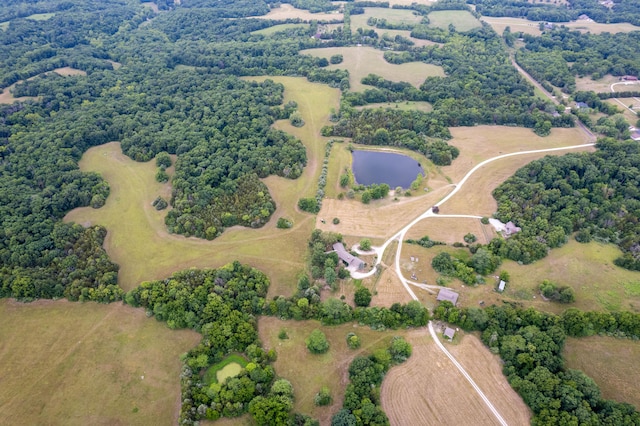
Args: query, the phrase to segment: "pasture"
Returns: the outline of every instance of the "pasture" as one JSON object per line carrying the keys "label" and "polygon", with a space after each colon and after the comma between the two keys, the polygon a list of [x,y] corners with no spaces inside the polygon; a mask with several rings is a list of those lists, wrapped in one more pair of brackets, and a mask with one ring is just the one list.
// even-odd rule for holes
{"label": "pasture", "polygon": [[599,79],[593,80],[590,76],[580,77],[576,77],[576,90],[581,91],[607,92],[611,92],[611,85],[617,83],[614,87],[614,91],[629,90],[637,90],[637,86],[630,89],[625,86],[625,82],[621,82],[619,77],[616,77],[608,74]]}
{"label": "pasture", "polygon": [[309,24],[299,24],[291,23],[289,24],[282,24],[276,25],[259,30],[251,32],[251,34],[258,35],[270,36],[276,33],[301,28],[309,28]]}
{"label": "pasture", "polygon": [[[110,143],[87,150],[80,162],[81,170],[98,172],[110,184],[111,192],[104,207],[95,210],[89,207],[76,209],[68,213],[64,219],[85,225],[98,224],[105,225],[108,231],[105,247],[111,259],[120,265],[119,283],[127,291],[142,281],[167,277],[173,272],[192,267],[216,267],[235,260],[247,263],[265,272],[271,280],[270,294],[290,294],[295,287],[297,274],[305,267],[303,249],[313,228],[313,216],[297,212],[296,204],[299,197],[314,195],[320,170],[318,161],[324,154],[324,139],[319,136],[320,128],[327,123],[330,107],[338,107],[339,91],[323,85],[311,83],[302,78],[281,77],[275,80],[286,84],[285,101],[296,100],[306,123],[302,128],[295,128],[287,122],[278,122],[276,126],[299,137],[307,147],[308,165],[300,178],[294,181],[274,176],[264,179],[278,207],[269,223],[260,229],[234,227],[226,230],[223,235],[212,241],[190,238],[168,233],[164,224],[165,211],[157,212],[150,204],[159,195],[170,196],[171,185],[157,183],[154,178],[156,169],[155,162],[139,163],[122,154],[119,143]],[[281,216],[291,217],[294,222],[293,228],[286,230],[277,229],[275,222]]]}
{"label": "pasture", "polygon": [[420,86],[428,76],[445,76],[442,67],[420,62],[412,62],[401,64],[392,64],[385,61],[383,51],[367,46],[333,47],[301,50],[300,53],[328,59],[333,55],[342,54],[344,58],[343,63],[329,65],[326,69],[345,69],[349,71],[349,80],[352,91],[362,91],[372,86],[362,85],[361,80],[372,72],[388,80],[398,82],[407,82],[416,87]]}
{"label": "pasture", "polygon": [[640,342],[603,336],[593,336],[584,338],[568,338],[565,344],[563,354],[568,368],[581,370],[595,381],[599,387],[604,398],[632,404],[636,407],[640,407],[640,372],[636,366],[640,357]]}
{"label": "pasture", "polygon": [[24,102],[28,100],[36,100],[39,98],[37,97],[26,96],[22,97],[14,97],[12,92],[16,85],[22,82],[22,81],[13,84],[3,89],[1,94],[0,92],[0,104],[11,104],[15,102]]}
{"label": "pasture", "polygon": [[62,76],[86,76],[88,72],[70,67],[60,67],[62,68],[57,68],[52,71]]}
{"label": "pasture", "polygon": [[[521,32],[535,36],[539,36],[542,32],[539,28],[540,21],[530,21],[522,18],[502,17],[495,17],[483,16],[481,20],[487,22],[498,34],[502,34],[505,29],[508,25],[513,33]],[[558,25],[562,25],[572,30],[577,30],[583,32],[589,32],[593,34],[599,34],[605,32],[613,33],[638,31],[640,28],[628,23],[603,24],[594,22],[580,21],[574,21],[570,22],[558,23]]]}
{"label": "pasture", "polygon": [[433,11],[427,15],[431,24],[428,25],[439,28],[446,29],[450,26],[448,25],[453,25],[458,32],[464,32],[481,27],[481,23],[469,11],[455,10],[449,11],[443,10],[441,11]]}
{"label": "pasture", "polygon": [[[436,346],[426,328],[408,331],[405,337],[413,346],[412,356],[404,363],[391,369],[382,384],[381,399],[382,405],[392,425],[496,425],[497,421],[482,400],[451,362]],[[502,365],[498,357],[490,353],[474,335],[464,335],[458,344],[445,344],[467,371],[493,404],[508,424],[518,425],[529,424],[531,415],[523,401],[509,385],[502,372]]]}
{"label": "pasture", "polygon": [[477,238],[477,242],[483,244],[488,244],[490,240],[496,236],[494,228],[490,225],[483,225],[479,219],[469,218],[451,218],[434,216],[419,222],[408,231],[406,235],[406,239],[419,239],[427,235],[433,240],[440,241],[450,244],[457,242],[464,243],[464,236],[468,233],[474,234]]}
{"label": "pasture", "polygon": [[2,385],[0,389],[0,418],[7,424],[124,425],[168,425],[177,423],[180,406],[180,386],[178,378],[181,370],[179,356],[197,344],[202,336],[192,331],[171,331],[164,324],[146,317],[144,310],[117,304],[73,303],[65,300],[55,301],[41,301],[25,304],[6,299],[0,302],[0,315],[3,325],[0,329],[0,363],[2,367]]}
{"label": "pasture", "polygon": [[[404,335],[405,331],[392,331],[380,332],[352,323],[329,327],[322,327],[318,321],[283,321],[273,317],[260,317],[258,323],[259,335],[265,349],[275,349],[278,358],[273,365],[277,375],[290,381],[294,389],[294,410],[307,414],[320,420],[320,424],[325,425],[330,423],[331,416],[341,408],[348,377],[348,367],[355,356],[368,354],[379,348],[386,348],[394,335]],[[315,328],[321,329],[331,346],[326,354],[316,355],[309,352],[304,341]],[[331,405],[320,407],[314,406],[314,396],[323,386],[327,386],[330,390],[333,401]],[[346,337],[349,332],[354,332],[360,337],[361,347],[355,350],[349,349],[346,343]],[[277,337],[281,329],[289,335],[287,339],[281,340]]]}
{"label": "pasture", "polygon": [[0,30],[5,31],[9,27],[10,21],[3,21],[5,22],[0,22]]}
{"label": "pasture", "polygon": [[372,28],[366,23],[370,18],[383,19],[392,24],[417,24],[421,22],[422,16],[410,10],[404,9],[380,8],[373,8],[367,7],[364,14],[351,15],[351,26],[353,33],[359,28],[367,29]]}
{"label": "pasture", "polygon": [[416,47],[420,47],[434,45],[440,45],[440,43],[435,42],[428,40],[420,39],[411,37],[411,31],[407,30],[400,30],[380,29],[371,27],[367,27],[367,29],[371,28],[377,33],[380,38],[384,37],[385,35],[388,37],[394,38],[399,35],[412,41]]}
{"label": "pasture", "polygon": [[38,14],[33,14],[29,16],[28,16],[24,19],[28,19],[36,21],[43,21],[48,20],[54,17],[56,13],[40,13]]}
{"label": "pasture", "polygon": [[330,22],[333,21],[343,21],[343,14],[338,12],[330,13],[312,13],[307,10],[302,9],[298,9],[287,3],[281,3],[279,7],[271,9],[266,15],[256,16],[253,18],[275,20],[300,19],[307,22],[314,20]]}

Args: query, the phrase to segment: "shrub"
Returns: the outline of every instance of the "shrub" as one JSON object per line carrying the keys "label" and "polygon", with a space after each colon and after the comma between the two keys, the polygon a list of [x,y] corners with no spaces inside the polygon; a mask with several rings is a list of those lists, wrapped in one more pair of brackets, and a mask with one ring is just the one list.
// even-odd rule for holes
{"label": "shrub", "polygon": [[489,224],[489,218],[487,217],[482,217],[481,219],[481,223],[487,225],[485,224]]}
{"label": "shrub", "polygon": [[315,395],[314,400],[314,404],[317,406],[323,406],[330,405],[333,401],[331,396],[328,387],[325,386]]}
{"label": "shrub", "polygon": [[158,153],[156,157],[156,165],[160,168],[166,168],[171,166],[172,162],[170,157],[168,153],[163,151],[163,152]]}
{"label": "shrub", "polygon": [[319,209],[318,203],[316,199],[314,198],[301,198],[298,202],[298,207],[301,210],[312,213],[318,213]]}
{"label": "shrub", "polygon": [[372,297],[371,292],[365,287],[359,287],[356,291],[354,297],[354,302],[356,306],[362,307],[366,307],[370,304]]}
{"label": "shrub", "polygon": [[159,169],[156,174],[155,177],[156,181],[163,183],[167,182],[169,179],[169,175],[163,169]]}
{"label": "shrub", "polygon": [[329,343],[326,338],[325,334],[318,329],[314,329],[309,336],[305,341],[307,348],[311,353],[318,354],[322,354],[327,352],[329,348]]}
{"label": "shrub", "polygon": [[469,244],[476,242],[477,238],[474,234],[470,233],[467,233],[463,238],[466,243]]}
{"label": "shrub", "polygon": [[330,63],[333,64],[339,64],[343,62],[343,55],[341,54],[335,54],[337,55],[332,55],[329,60]]}
{"label": "shrub", "polygon": [[285,329],[281,329],[279,332],[278,337],[280,340],[284,340],[289,338],[289,337]]}
{"label": "shrub", "polygon": [[346,340],[347,344],[350,349],[356,349],[360,347],[361,343],[360,339],[355,333],[351,332],[347,334]]}
{"label": "shrub", "polygon": [[366,238],[361,240],[359,245],[360,249],[364,251],[368,251],[371,250],[371,241],[368,239]]}
{"label": "shrub", "polygon": [[337,218],[333,218],[332,222],[335,226],[336,225],[340,223],[340,219],[336,217]]}
{"label": "shrub", "polygon": [[153,201],[152,206],[157,210],[161,210],[165,209],[168,205],[167,201],[163,198],[160,196],[159,196]]}
{"label": "shrub", "polygon": [[301,115],[297,110],[290,115],[290,120],[291,124],[295,127],[302,127],[305,123]]}
{"label": "shrub", "polygon": [[290,219],[284,218],[282,217],[278,219],[277,224],[277,228],[283,229],[287,229],[292,227],[293,223]]}

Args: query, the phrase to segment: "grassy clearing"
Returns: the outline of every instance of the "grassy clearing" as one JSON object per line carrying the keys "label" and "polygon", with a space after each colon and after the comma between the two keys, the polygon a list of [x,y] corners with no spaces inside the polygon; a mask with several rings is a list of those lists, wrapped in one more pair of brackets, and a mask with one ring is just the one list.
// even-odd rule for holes
{"label": "grassy clearing", "polygon": [[374,103],[356,107],[357,110],[379,108],[385,109],[390,108],[405,111],[415,110],[418,111],[428,112],[432,111],[432,106],[429,102],[411,101],[407,101],[403,102]]}
{"label": "grassy clearing", "polygon": [[412,41],[416,47],[428,46],[435,45],[441,45],[441,43],[434,42],[429,40],[425,40],[411,37],[411,31],[405,30],[397,30],[381,29],[370,27],[365,27],[368,29],[373,29],[378,35],[381,38],[386,35],[389,37],[394,38],[399,35]]}
{"label": "grassy clearing", "polygon": [[[264,179],[278,207],[272,218],[266,226],[256,230],[240,227],[231,228],[213,242],[169,234],[164,224],[165,212],[158,212],[150,204],[159,195],[170,196],[170,185],[157,183],[154,177],[156,168],[154,161],[143,163],[135,162],[123,154],[118,143],[112,143],[93,148],[86,152],[80,163],[81,170],[98,172],[110,183],[111,194],[102,209],[82,208],[71,211],[64,219],[85,225],[102,224],[109,230],[104,246],[111,258],[120,265],[119,284],[128,291],[142,281],[163,278],[178,270],[194,267],[216,267],[234,260],[248,263],[268,274],[271,280],[270,294],[290,294],[295,287],[297,274],[304,269],[304,247],[313,228],[313,217],[296,211],[298,197],[314,195],[319,172],[318,161],[324,154],[324,139],[319,136],[319,129],[328,122],[329,106],[338,107],[339,91],[319,84],[310,83],[301,78],[274,78],[286,85],[285,102],[291,99],[296,100],[306,123],[301,129],[281,122],[276,126],[300,138],[306,146],[309,160],[302,177],[294,181],[278,177]],[[275,222],[281,216],[291,217],[294,222],[293,228],[286,230],[276,229]]]}
{"label": "grassy clearing", "polygon": [[481,27],[481,23],[468,11],[454,10],[456,11],[435,11],[428,14],[428,17],[430,22],[430,26],[446,29],[452,24],[454,25],[457,31],[462,32],[470,31],[470,30]]}
{"label": "grassy clearing", "polygon": [[86,76],[88,72],[70,67],[63,67],[61,68],[57,68],[52,71],[62,76]]}
{"label": "grassy clearing", "polygon": [[434,216],[436,217],[421,220],[407,232],[406,238],[411,239],[420,239],[427,234],[432,240],[441,241],[450,244],[457,242],[465,243],[463,238],[468,232],[476,235],[478,243],[487,244],[490,240],[496,236],[494,228],[490,225],[483,225],[479,219],[467,218],[451,218]]}
{"label": "grassy clearing", "polygon": [[367,7],[364,14],[352,15],[351,18],[351,27],[354,32],[359,28],[370,28],[367,24],[369,18],[383,19],[392,24],[417,24],[422,20],[422,16],[413,13],[413,11],[404,9],[380,8],[371,8]]}
{"label": "grassy clearing", "polygon": [[5,31],[9,27],[10,21],[6,21],[4,22],[0,22],[0,30]]}
{"label": "grassy clearing", "polygon": [[[540,21],[531,21],[519,18],[503,17],[493,17],[483,16],[481,20],[489,23],[498,34],[502,34],[505,29],[508,25],[513,33],[520,32],[538,36],[542,33],[539,28]],[[594,22],[575,21],[571,22],[559,23],[559,25],[563,25],[573,30],[577,30],[583,32],[589,32],[593,34],[599,34],[605,32],[615,33],[636,31],[640,30],[640,28],[628,23],[604,24]]]}
{"label": "grassy clearing", "polygon": [[237,376],[240,372],[247,364],[247,360],[242,356],[238,354],[231,354],[223,360],[216,364],[215,364],[208,368],[203,377],[205,383],[211,384],[212,383],[223,383],[226,378]]}
{"label": "grassy clearing", "polygon": [[159,13],[160,9],[159,11],[158,5],[154,2],[144,2],[140,5],[153,9],[154,13]]}
{"label": "grassy clearing", "polygon": [[282,3],[280,7],[271,9],[268,14],[260,16],[256,16],[253,18],[262,19],[278,20],[295,19],[300,19],[308,22],[313,20],[322,21],[343,21],[343,14],[338,12],[330,13],[312,13],[307,10],[298,9],[287,3]]}
{"label": "grassy clearing", "polygon": [[[379,332],[351,323],[333,327],[322,327],[318,321],[283,321],[273,317],[260,317],[258,324],[260,338],[265,348],[277,351],[277,359],[273,364],[277,375],[286,379],[292,383],[295,393],[294,410],[308,414],[320,420],[320,424],[329,424],[331,416],[341,408],[345,388],[348,381],[348,366],[355,356],[371,353],[375,349],[386,347],[393,335],[404,335],[404,331]],[[321,328],[330,343],[330,349],[326,354],[318,355],[311,354],[307,349],[304,341],[314,328]],[[313,400],[315,395],[324,385],[330,389],[334,404],[324,407],[316,407]],[[350,350],[346,343],[346,337],[349,332],[354,332],[360,337],[362,344],[358,350]],[[277,336],[283,328],[288,335],[288,339],[280,340]]]}
{"label": "grassy clearing", "polygon": [[568,338],[565,344],[563,354],[568,368],[581,370],[594,379],[600,388],[604,398],[611,399],[621,402],[626,402],[640,408],[640,371],[637,367],[637,363],[640,358],[640,342],[601,336],[594,336],[586,338]]}
{"label": "grassy clearing", "polygon": [[[610,92],[611,90],[611,84],[620,82],[619,77],[615,77],[609,74],[608,74],[599,79],[594,81],[590,76],[582,77],[576,77],[576,90],[581,91]],[[618,89],[622,89],[623,85],[617,85]]]}
{"label": "grassy clearing", "polygon": [[55,13],[42,13],[38,14],[34,14],[26,17],[25,19],[28,19],[38,21],[43,21],[48,20],[55,16]]}
{"label": "grassy clearing", "polygon": [[[449,360],[436,346],[426,329],[408,331],[406,337],[413,347],[413,354],[405,363],[391,369],[383,382],[381,394],[382,405],[389,418],[391,424],[414,424],[426,425],[459,424],[496,425],[496,420],[484,403],[470,385]],[[490,353],[475,336],[465,335],[458,345],[447,344],[447,348],[451,350],[501,414],[509,424],[528,424],[530,420],[529,411],[519,396],[508,384],[501,370],[502,366],[498,357]]]}
{"label": "grassy clearing", "polygon": [[398,65],[389,63],[384,60],[384,52],[367,46],[358,46],[354,47],[334,47],[303,50],[299,53],[329,59],[332,55],[343,54],[344,60],[341,64],[329,65],[327,69],[347,69],[350,75],[349,79],[352,91],[361,91],[372,86],[362,85],[361,80],[369,74],[374,73],[390,81],[407,82],[417,87],[429,76],[445,76],[442,67],[420,62],[411,62]]}
{"label": "grassy clearing", "polygon": [[11,104],[15,102],[23,102],[29,100],[36,100],[39,98],[37,97],[26,96],[22,97],[14,97],[12,92],[16,85],[17,84],[22,83],[22,81],[18,81],[18,82],[11,85],[3,89],[1,94],[0,92],[0,104]]}
{"label": "grassy clearing", "polygon": [[0,363],[2,367],[2,385],[0,389],[0,416],[5,424],[19,424],[112,425],[117,424],[144,425],[148,424],[167,425],[177,423],[180,406],[180,387],[178,379],[181,368],[179,355],[196,345],[202,336],[192,331],[170,331],[165,324],[147,318],[143,310],[116,304],[73,303],[65,301],[41,301],[25,304],[6,299],[0,302],[0,317],[3,325],[0,329]]}
{"label": "grassy clearing", "polygon": [[[615,98],[604,100],[608,103],[617,107],[621,112],[630,125],[636,125],[636,124],[640,118],[638,114],[640,114],[640,98]],[[627,108],[631,105],[631,109]]]}
{"label": "grassy clearing", "polygon": [[[615,266],[612,261],[621,254],[617,247],[598,243],[580,244],[573,239],[562,247],[551,251],[549,256],[530,265],[520,265],[511,261],[505,262],[502,267],[511,273],[511,283],[504,295],[516,299],[518,291],[537,296],[537,288],[544,278],[562,285],[570,285],[576,293],[576,302],[571,305],[583,310],[623,310],[640,311],[640,295],[637,291],[636,283],[640,282],[640,272],[629,271]],[[561,312],[569,306],[543,301],[537,297],[527,303],[532,304],[538,309],[555,312]]]}
{"label": "grassy clearing", "polygon": [[289,24],[285,24],[275,25],[270,27],[255,31],[251,32],[251,34],[269,36],[279,32],[288,31],[286,30],[301,28],[309,28],[309,24],[297,24],[291,23]]}

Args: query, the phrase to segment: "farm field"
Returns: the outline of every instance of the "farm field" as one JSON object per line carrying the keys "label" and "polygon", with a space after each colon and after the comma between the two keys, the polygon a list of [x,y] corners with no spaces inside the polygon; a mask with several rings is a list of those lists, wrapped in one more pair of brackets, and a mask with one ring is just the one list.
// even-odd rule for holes
{"label": "farm field", "polygon": [[[542,33],[539,28],[540,21],[530,21],[525,19],[508,17],[496,17],[482,16],[481,20],[487,22],[498,34],[502,34],[505,28],[509,26],[512,32],[521,32],[532,35],[537,36]],[[640,28],[628,23],[603,24],[594,22],[576,21],[559,23],[557,25],[562,25],[574,30],[578,30],[582,32],[589,32],[593,34],[599,34],[605,32],[613,33],[638,31]]]}
{"label": "farm field", "polygon": [[603,336],[592,336],[584,338],[568,338],[565,344],[563,354],[568,368],[581,370],[595,381],[599,387],[604,398],[630,403],[636,407],[640,407],[640,373],[637,367],[637,363],[640,358],[640,342]]}
{"label": "farm field", "polygon": [[269,36],[274,34],[278,32],[281,32],[293,29],[302,28],[309,28],[309,24],[298,24],[293,23],[289,24],[281,24],[258,30],[251,32],[251,34]]}
{"label": "farm field", "polygon": [[477,242],[483,244],[488,244],[490,240],[496,236],[494,228],[490,225],[483,225],[479,219],[469,218],[451,218],[434,216],[419,222],[408,231],[406,235],[406,239],[419,239],[427,235],[433,240],[440,241],[450,244],[457,242],[464,243],[464,235],[471,233],[477,237]]}
{"label": "farm field", "polygon": [[623,115],[630,125],[635,125],[639,118],[638,113],[640,113],[640,98],[612,98],[604,101],[610,104],[616,106]]}
{"label": "farm field", "polygon": [[[576,90],[581,91],[607,92],[611,92],[611,84],[620,82],[620,78],[608,74],[597,80],[593,80],[590,76],[582,77],[575,77],[576,85]],[[615,91],[623,90],[624,85],[617,85],[618,89]]]}
{"label": "farm field", "polygon": [[389,23],[394,24],[417,24],[422,20],[422,16],[413,13],[413,11],[404,9],[378,8],[367,7],[364,14],[351,15],[351,26],[353,33],[359,28],[367,29],[370,28],[367,22],[369,18],[384,19]]}
{"label": "farm field", "polygon": [[457,31],[464,32],[481,27],[481,23],[468,11],[462,11],[458,10],[454,11],[444,11],[434,11],[428,14],[428,16],[430,23],[429,25],[438,28],[447,29],[450,24],[454,25]]}
{"label": "farm field", "polygon": [[[383,382],[381,396],[382,405],[389,418],[391,425],[471,425],[494,425],[498,422],[471,386],[446,357],[436,346],[426,328],[409,331],[405,337],[413,346],[413,354],[405,363],[391,369]],[[517,394],[509,385],[501,370],[502,366],[497,356],[491,354],[474,335],[465,335],[458,344],[445,344],[465,368],[494,405],[508,424],[520,425],[529,423],[530,416],[528,408]]]}
{"label": "farm field", "polygon": [[319,21],[343,21],[343,13],[312,13],[307,10],[302,9],[298,9],[287,3],[282,3],[279,7],[271,9],[269,14],[253,17],[259,19],[281,20],[294,19],[300,19],[304,21],[318,20]]}
{"label": "farm field", "polygon": [[15,87],[20,81],[9,86],[3,89],[1,94],[0,92],[0,104],[11,104],[15,102],[24,102],[28,100],[36,100],[37,97],[26,96],[22,97],[14,97],[12,92]]}
{"label": "farm field", "polygon": [[5,31],[9,27],[10,21],[3,21],[5,22],[0,22],[0,30]]}
{"label": "farm field", "polygon": [[[404,335],[406,331],[392,331],[380,332],[351,323],[338,326],[322,327],[318,321],[283,321],[273,317],[260,317],[258,324],[260,338],[265,349],[274,349],[279,356],[273,365],[277,375],[290,381],[293,385],[295,397],[294,410],[310,415],[320,420],[320,424],[325,425],[330,423],[331,416],[341,408],[348,377],[348,366],[355,356],[372,353],[375,349],[387,347],[391,338],[395,335]],[[304,341],[315,328],[321,329],[331,346],[327,353],[320,355],[311,354],[307,349]],[[313,402],[315,394],[324,386],[329,387],[334,404],[323,407],[316,407]],[[360,337],[362,344],[360,348],[355,350],[349,349],[346,343],[346,337],[349,332],[354,332]],[[289,338],[281,341],[277,335],[283,328],[286,332]]]}
{"label": "farm field", "polygon": [[345,69],[349,71],[349,80],[352,91],[361,91],[372,86],[362,85],[361,80],[372,72],[390,81],[407,82],[417,87],[429,76],[445,76],[442,67],[420,62],[411,62],[398,65],[386,62],[383,56],[384,52],[375,48],[366,46],[359,46],[355,47],[334,47],[302,50],[300,53],[328,59],[333,55],[342,54],[344,58],[343,63],[329,65],[326,69]]}
{"label": "farm field", "polygon": [[81,76],[85,76],[87,75],[86,71],[81,70],[70,67],[64,67],[60,68],[57,68],[52,71],[62,76],[75,76],[79,75]]}
{"label": "farm field", "polygon": [[6,299],[0,302],[0,317],[4,323],[0,330],[0,363],[2,367],[2,385],[0,389],[0,418],[7,424],[124,425],[168,425],[177,423],[180,404],[180,386],[178,378],[181,370],[180,354],[196,345],[202,336],[192,331],[171,331],[164,324],[148,318],[142,309],[136,309],[120,304],[71,303],[65,300],[55,301],[41,301],[25,304]]}
{"label": "farm field", "polygon": [[[99,172],[110,184],[111,192],[104,207],[96,210],[89,207],[72,210],[64,219],[85,225],[98,224],[106,226],[108,230],[105,246],[110,257],[120,265],[119,284],[128,291],[142,281],[163,278],[178,270],[194,267],[216,267],[235,260],[248,263],[268,274],[272,283],[270,294],[291,294],[298,272],[304,269],[304,251],[298,247],[304,247],[313,228],[313,216],[297,212],[296,205],[298,197],[314,194],[319,173],[318,159],[324,154],[324,141],[319,136],[319,129],[328,122],[329,106],[337,106],[339,92],[319,84],[310,83],[301,78],[280,78],[275,80],[286,83],[285,102],[295,98],[306,123],[302,128],[295,128],[288,123],[279,122],[276,126],[297,136],[306,144],[309,160],[302,177],[294,181],[278,177],[264,179],[278,207],[270,222],[259,230],[237,227],[227,229],[224,234],[212,242],[168,233],[164,224],[164,212],[158,212],[150,204],[159,195],[169,196],[171,190],[169,184],[160,184],[155,181],[156,162],[138,163],[123,155],[118,143],[110,143],[87,150],[80,163],[81,170]],[[276,229],[275,223],[281,215],[293,219],[294,227],[287,230]]]}
{"label": "farm field", "polygon": [[33,14],[29,16],[28,16],[24,19],[28,19],[38,21],[43,21],[48,20],[55,16],[55,13],[40,13],[38,14]]}

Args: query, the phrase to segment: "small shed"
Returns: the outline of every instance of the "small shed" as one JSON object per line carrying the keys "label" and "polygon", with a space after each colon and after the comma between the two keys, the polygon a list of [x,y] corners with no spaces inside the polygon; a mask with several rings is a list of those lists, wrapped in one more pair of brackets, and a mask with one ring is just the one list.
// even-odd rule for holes
{"label": "small shed", "polygon": [[505,288],[506,284],[507,283],[503,280],[500,280],[499,283],[498,288],[498,292],[503,292]]}
{"label": "small shed", "polygon": [[339,258],[347,264],[349,268],[352,268],[356,270],[364,270],[364,263],[362,260],[348,252],[346,250],[342,243],[334,243],[333,248],[338,255]]}
{"label": "small shed", "polygon": [[521,228],[516,226],[512,221],[510,221],[505,224],[505,234],[508,236],[512,235],[521,231]]}
{"label": "small shed", "polygon": [[576,107],[580,109],[588,109],[589,107],[587,103],[583,102],[576,102]]}
{"label": "small shed", "polygon": [[454,306],[456,305],[459,294],[447,288],[444,288],[440,290],[436,299],[438,301],[447,301],[451,302]]}
{"label": "small shed", "polygon": [[453,340],[453,339],[455,335],[455,330],[449,327],[446,327],[444,333],[443,332],[444,337],[450,339],[448,340]]}

